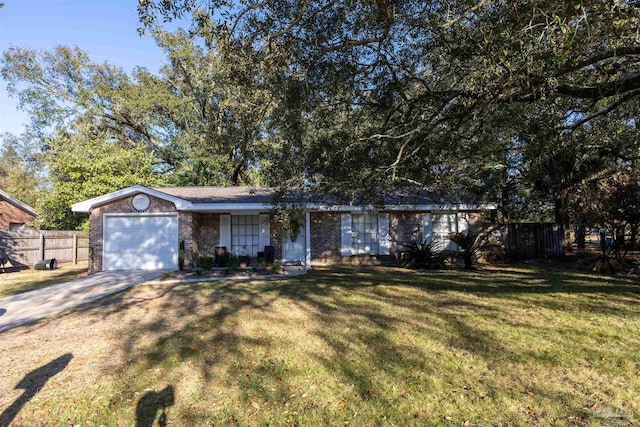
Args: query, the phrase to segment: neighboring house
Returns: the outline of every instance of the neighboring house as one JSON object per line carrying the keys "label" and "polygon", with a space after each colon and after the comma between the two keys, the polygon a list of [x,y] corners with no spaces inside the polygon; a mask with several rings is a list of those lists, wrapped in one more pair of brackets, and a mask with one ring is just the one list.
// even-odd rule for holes
{"label": "neighboring house", "polygon": [[295,198],[306,207],[305,220],[296,238],[284,237],[281,242],[269,215],[275,190],[263,187],[183,187],[149,188],[142,186],[134,186],[72,205],[72,211],[88,213],[90,218],[89,271],[141,269],[177,269],[179,241],[185,244],[185,267],[191,268],[197,265],[200,256],[214,256],[216,246],[224,246],[233,254],[255,256],[267,246],[273,246],[276,259],[282,262],[302,265],[308,268],[314,265],[369,262],[391,257],[401,249],[401,245],[414,240],[439,240],[444,248],[451,247],[448,237],[450,232],[463,232],[480,221],[481,211],[495,208],[489,205],[433,202],[424,197],[395,195],[385,200],[385,206],[375,209],[371,206],[335,204],[327,205],[314,201],[312,197],[301,195]]}
{"label": "neighboring house", "polygon": [[37,214],[35,210],[26,204],[18,200],[4,191],[0,190],[0,230],[18,230],[27,226],[34,221],[37,216]]}

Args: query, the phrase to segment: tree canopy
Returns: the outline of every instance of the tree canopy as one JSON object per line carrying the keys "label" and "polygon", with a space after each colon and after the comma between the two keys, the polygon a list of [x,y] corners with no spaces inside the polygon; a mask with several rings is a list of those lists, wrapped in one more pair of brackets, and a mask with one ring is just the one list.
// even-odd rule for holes
{"label": "tree canopy", "polygon": [[[488,142],[486,129],[501,116],[506,120],[524,115],[529,132],[545,131],[537,137],[551,139],[585,129],[592,134],[596,125],[609,126],[606,122],[633,119],[635,102],[640,94],[639,64],[640,46],[637,30],[640,23],[640,9],[634,1],[572,1],[568,2],[455,0],[446,1],[344,2],[334,1],[293,3],[283,0],[232,2],[203,2],[192,0],[166,2],[146,0],[139,4],[140,21],[149,28],[161,20],[191,16],[194,30],[206,38],[227,40],[226,47],[241,43],[260,53],[262,60],[304,85],[305,136],[309,153],[307,173],[344,185],[354,181],[352,175],[322,159],[333,158],[337,164],[352,163],[357,158],[357,173],[368,179],[416,181],[429,184],[460,173],[461,154],[479,152]],[[638,150],[625,151],[626,161],[638,158]],[[621,118],[619,112],[632,113]]]}
{"label": "tree canopy", "polygon": [[[32,135],[38,135],[48,167],[53,172],[66,157],[53,155],[60,141],[96,141],[95,149],[133,150],[144,162],[145,173],[130,175],[130,180],[191,185],[311,185],[318,191],[342,193],[373,200],[386,188],[408,184],[455,196],[463,194],[498,203],[504,220],[552,217],[561,222],[580,214],[572,195],[586,188],[610,188],[610,177],[637,174],[640,151],[638,103],[640,92],[640,8],[635,1],[574,0],[565,2],[468,0],[343,2],[336,0],[298,3],[285,0],[204,1],[200,0],[141,0],[138,9],[143,32],[151,33],[165,53],[165,65],[156,76],[141,68],[128,75],[115,65],[92,63],[82,50],[61,47],[51,52],[36,52],[22,47],[5,51],[2,72],[32,118]],[[162,30],[162,22],[179,18],[191,27],[171,33]],[[104,178],[115,186],[124,183]]]}

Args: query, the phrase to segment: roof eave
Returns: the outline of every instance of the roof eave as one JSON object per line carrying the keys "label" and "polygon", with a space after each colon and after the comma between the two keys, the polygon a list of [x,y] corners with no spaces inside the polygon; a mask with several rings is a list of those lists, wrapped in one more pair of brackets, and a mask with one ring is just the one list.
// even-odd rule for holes
{"label": "roof eave", "polygon": [[[197,212],[257,210],[272,210],[273,205],[266,203],[239,203],[229,202],[207,203],[197,203],[167,194],[161,191],[139,185],[135,185],[108,194],[83,201],[72,205],[72,212],[88,213],[95,207],[137,193],[142,193],[174,203],[177,210]],[[410,210],[433,211],[480,210],[496,210],[495,204],[462,204],[458,203],[422,204],[392,204],[381,207],[370,205],[335,205],[312,203],[302,203],[308,210],[325,211],[357,211],[378,210],[395,211]]]}
{"label": "roof eave", "polygon": [[88,213],[95,207],[137,193],[141,193],[174,203],[177,210],[188,210],[191,203],[183,199],[173,196],[167,194],[157,190],[139,185],[135,185],[108,194],[83,201],[72,205],[72,211],[75,212]]}
{"label": "roof eave", "polygon": [[35,210],[35,209],[23,202],[22,202],[9,194],[0,189],[0,196],[5,199],[10,203],[16,206],[30,214],[35,217],[39,216]]}

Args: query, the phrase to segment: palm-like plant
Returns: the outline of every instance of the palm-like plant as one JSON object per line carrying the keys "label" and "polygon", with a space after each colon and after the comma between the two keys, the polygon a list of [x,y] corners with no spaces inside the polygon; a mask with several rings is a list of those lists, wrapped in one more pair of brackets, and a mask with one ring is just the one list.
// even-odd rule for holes
{"label": "palm-like plant", "polygon": [[499,245],[487,242],[483,233],[479,231],[470,231],[466,234],[460,233],[451,233],[448,238],[459,246],[458,255],[462,257],[466,269],[472,269],[477,262],[482,252],[494,248],[499,247]]}
{"label": "palm-like plant", "polygon": [[401,251],[400,258],[401,265],[405,267],[425,269],[433,269],[443,267],[445,262],[445,258],[439,248],[439,244],[435,241],[428,242],[426,240],[422,241],[412,241],[411,243],[404,245],[404,249]]}

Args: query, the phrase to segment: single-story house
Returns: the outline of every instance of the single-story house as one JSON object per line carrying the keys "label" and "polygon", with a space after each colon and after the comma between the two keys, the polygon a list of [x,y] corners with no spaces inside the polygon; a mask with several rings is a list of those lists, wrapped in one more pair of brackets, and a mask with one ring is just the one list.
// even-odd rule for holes
{"label": "single-story house", "polygon": [[2,190],[0,190],[0,230],[5,230],[14,231],[26,227],[36,219],[37,215],[36,211],[31,207]]}
{"label": "single-story house", "polygon": [[151,188],[137,185],[75,204],[71,210],[89,214],[90,271],[141,269],[177,269],[179,246],[183,244],[185,268],[197,267],[200,257],[214,257],[216,247],[224,247],[233,254],[254,257],[267,246],[271,246],[278,261],[307,267],[337,263],[357,263],[391,257],[398,252],[402,245],[414,240],[439,240],[444,248],[451,247],[448,237],[450,232],[464,232],[480,221],[483,211],[494,209],[491,205],[434,202],[424,197],[396,195],[386,198],[382,207],[335,203],[324,204],[300,193],[296,202],[304,206],[305,217],[297,236],[280,238],[276,231],[277,224],[270,219],[275,189],[263,187],[176,187]]}

